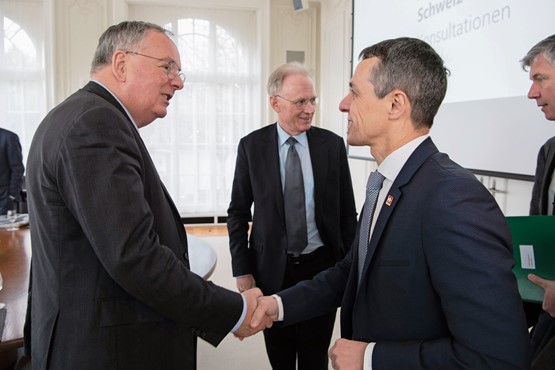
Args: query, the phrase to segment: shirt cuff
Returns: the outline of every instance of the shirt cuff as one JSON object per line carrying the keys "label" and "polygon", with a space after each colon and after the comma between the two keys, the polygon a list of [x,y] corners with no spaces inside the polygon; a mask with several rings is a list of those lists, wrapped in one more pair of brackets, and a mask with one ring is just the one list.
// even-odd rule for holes
{"label": "shirt cuff", "polygon": [[364,357],[364,362],[363,369],[366,370],[372,370],[372,356],[374,347],[376,343],[374,342],[369,342],[365,350]]}
{"label": "shirt cuff", "polygon": [[241,295],[243,302],[243,308],[242,313],[238,321],[232,329],[231,332],[234,333],[235,333],[242,324],[245,319],[247,311],[247,305],[246,298],[245,298],[242,293]]}
{"label": "shirt cuff", "polygon": [[283,304],[280,296],[279,296],[275,294],[271,296],[276,300],[276,301],[278,305],[278,317],[276,321],[283,321],[284,315],[283,308]]}

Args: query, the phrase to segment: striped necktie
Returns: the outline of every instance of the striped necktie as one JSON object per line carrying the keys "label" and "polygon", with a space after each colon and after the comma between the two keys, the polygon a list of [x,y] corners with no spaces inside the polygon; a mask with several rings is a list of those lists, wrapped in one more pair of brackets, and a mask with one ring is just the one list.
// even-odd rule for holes
{"label": "striped necktie", "polygon": [[300,159],[295,147],[297,140],[291,136],[287,141],[289,148],[286,160],[285,173],[284,200],[286,229],[288,244],[287,249],[288,253],[297,256],[305,249],[308,243],[305,200],[305,194],[303,176]]}
{"label": "striped necktie", "polygon": [[368,179],[366,191],[366,199],[364,205],[362,218],[359,235],[358,254],[358,276],[360,281],[368,248],[371,224],[378,195],[381,189],[385,177],[377,171],[373,171],[370,175]]}

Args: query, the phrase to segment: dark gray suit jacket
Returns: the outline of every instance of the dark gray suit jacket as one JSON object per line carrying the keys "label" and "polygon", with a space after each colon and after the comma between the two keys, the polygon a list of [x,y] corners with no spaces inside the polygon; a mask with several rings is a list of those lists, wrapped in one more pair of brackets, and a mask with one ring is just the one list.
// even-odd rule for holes
{"label": "dark gray suit jacket", "polygon": [[34,369],[195,369],[197,335],[214,345],[218,344],[239,320],[243,305],[240,295],[205,281],[189,270],[186,235],[179,214],[161,181],[139,133],[118,103],[107,90],[92,81],[50,112],[39,126],[32,143],[28,161],[28,184],[32,250],[32,290],[30,312],[32,362]]}
{"label": "dark gray suit jacket", "polygon": [[529,340],[520,298],[512,269],[513,263],[511,237],[506,221],[490,193],[471,173],[457,165],[435,147],[431,139],[426,139],[413,153],[395,180],[388,194],[392,198],[383,205],[372,234],[360,286],[357,282],[358,246],[353,247],[350,254],[333,268],[321,273],[312,279],[278,294],[283,298],[285,323],[297,322],[329,310],[331,306],[341,305],[341,337],[366,342],[376,342],[372,359],[373,369],[527,369],[529,365]]}
{"label": "dark gray suit jacket", "polygon": [[[277,127],[275,123],[252,132],[242,139],[239,144],[233,185],[227,223],[229,234],[233,273],[234,277],[253,273],[257,284],[265,294],[272,294],[281,289],[286,265],[287,247],[282,185],[280,176]],[[311,126],[307,134],[314,179],[314,196],[316,224],[324,245],[331,249],[335,261],[342,259],[352,244],[356,225],[356,211],[350,173],[343,139],[330,131]],[[248,224],[252,218],[252,229],[248,240]],[[254,213],[251,219],[251,207],[254,202]]]}
{"label": "dark gray suit jacket", "polygon": [[[12,209],[15,204],[14,202],[20,199],[20,194],[23,184],[24,167],[22,157],[22,150],[18,136],[13,132],[0,128],[0,214],[4,215],[8,209]],[[14,197],[13,201],[9,196]]]}

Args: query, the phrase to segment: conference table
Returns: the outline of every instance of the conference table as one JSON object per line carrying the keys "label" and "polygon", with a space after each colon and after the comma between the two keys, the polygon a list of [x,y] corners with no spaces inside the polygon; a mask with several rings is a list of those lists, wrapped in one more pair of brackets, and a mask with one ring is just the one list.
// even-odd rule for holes
{"label": "conference table", "polygon": [[0,318],[5,315],[0,345],[0,369],[9,368],[9,365],[14,363],[17,357],[17,348],[23,347],[23,329],[27,304],[27,298],[31,252],[31,247],[30,232],[28,227],[22,227],[12,232],[4,228],[0,228],[0,270],[3,280],[3,286],[0,292],[0,302],[5,303],[5,308],[0,310]]}
{"label": "conference table", "polygon": [[[0,292],[0,302],[6,304],[5,308],[0,309],[0,320],[5,312],[4,326],[0,343],[0,370],[9,368],[17,358],[17,349],[23,346],[23,328],[25,321],[31,254],[31,239],[29,227],[25,226],[13,231],[0,227],[0,272],[3,278],[3,286]],[[216,254],[212,246],[205,241],[192,235],[188,235],[189,254],[192,271],[206,279],[210,277],[215,268],[217,260]]]}

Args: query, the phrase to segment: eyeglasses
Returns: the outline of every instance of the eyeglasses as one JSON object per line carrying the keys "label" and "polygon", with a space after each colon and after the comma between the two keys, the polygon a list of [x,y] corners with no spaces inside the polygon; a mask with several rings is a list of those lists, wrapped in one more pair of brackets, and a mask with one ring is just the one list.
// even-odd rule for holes
{"label": "eyeglasses", "polygon": [[294,105],[297,109],[301,109],[305,107],[309,102],[314,107],[319,103],[319,99],[318,97],[314,97],[309,99],[301,99],[295,100],[293,101],[285,98],[279,95],[275,95],[275,96],[287,101]]}
{"label": "eyeglasses", "polygon": [[126,54],[129,54],[141,56],[156,60],[167,63],[163,66],[160,66],[166,70],[167,77],[171,80],[178,76],[184,82],[186,78],[185,74],[181,71],[173,60],[166,58],[159,58],[131,51],[125,51]]}

